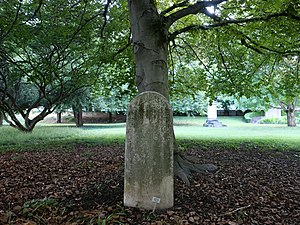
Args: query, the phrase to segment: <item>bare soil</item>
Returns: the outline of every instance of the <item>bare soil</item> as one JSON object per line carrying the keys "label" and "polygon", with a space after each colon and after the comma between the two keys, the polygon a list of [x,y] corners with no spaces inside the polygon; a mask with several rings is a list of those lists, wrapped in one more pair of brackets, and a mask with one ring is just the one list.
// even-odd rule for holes
{"label": "bare soil", "polygon": [[210,177],[215,183],[200,175],[194,174],[190,186],[186,186],[183,182],[177,179],[175,181],[175,206],[167,210],[153,212],[123,206],[123,176],[124,148],[103,146],[91,147],[77,146],[73,151],[25,152],[0,154],[0,224],[136,224],[227,224],[231,225],[244,224],[300,224],[300,153],[294,152],[265,151],[241,149],[243,150],[223,150],[213,149],[209,150],[191,149],[187,152],[187,156],[197,156],[202,163],[214,163],[221,167],[220,171]]}

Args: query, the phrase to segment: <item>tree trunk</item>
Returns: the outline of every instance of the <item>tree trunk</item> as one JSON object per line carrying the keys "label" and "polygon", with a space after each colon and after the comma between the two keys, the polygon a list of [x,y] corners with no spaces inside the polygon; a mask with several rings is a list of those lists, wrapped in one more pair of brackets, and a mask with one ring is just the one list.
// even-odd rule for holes
{"label": "tree trunk", "polygon": [[[149,209],[154,206],[153,199],[158,199],[158,205],[162,198],[162,204],[156,206],[161,209],[168,208],[173,206],[174,199],[173,186],[174,188],[173,169],[173,149],[174,143],[172,138],[165,138],[170,141],[171,145],[156,148],[151,144],[156,140],[148,140],[159,126],[152,130],[149,125],[142,128],[149,132],[145,141],[143,133],[135,133],[135,127],[128,126],[139,126],[127,121],[126,135],[125,161],[124,190],[124,205],[127,206]],[[168,47],[167,32],[157,11],[154,0],[128,0],[134,54],[136,70],[136,83],[139,93],[150,91],[157,92],[162,99],[166,100],[165,103],[169,102],[168,79],[168,70],[167,61]],[[138,161],[147,162],[148,159],[152,159],[151,163],[142,165],[139,170],[139,166],[132,168],[134,164],[137,153],[136,149],[126,142],[133,143],[129,140],[139,140],[143,140],[144,148],[150,151],[146,154],[141,154]],[[172,136],[173,128],[171,125],[169,130],[165,128],[162,137]],[[147,182],[141,178],[139,179],[134,174],[138,173],[143,175],[148,171]],[[147,116],[148,120],[154,116],[150,106],[146,109],[152,114]],[[172,122],[172,117],[169,111],[166,121]],[[157,167],[153,166],[153,157],[158,159]],[[164,169],[162,165],[171,165],[172,168]],[[142,112],[144,105],[140,104],[141,108],[135,112]],[[146,189],[153,186],[150,192]],[[165,171],[171,172],[167,176]],[[135,180],[129,181],[133,176]],[[131,136],[134,132],[134,137]],[[134,144],[140,143],[138,141]]]}
{"label": "tree trunk", "polygon": [[3,112],[0,111],[0,126],[4,125],[3,124]]}
{"label": "tree trunk", "polygon": [[112,112],[108,112],[108,123],[112,123]]}
{"label": "tree trunk", "polygon": [[[162,16],[159,15],[154,0],[128,0],[129,11],[130,15],[130,22],[132,35],[134,56],[136,68],[136,84],[138,88],[138,92],[141,93],[147,91],[152,91],[160,93],[169,100],[168,75],[168,66],[167,62],[168,54],[168,29],[170,24],[165,24]],[[174,158],[174,173],[184,180],[188,184],[188,178],[192,172],[200,172],[204,170],[208,173],[213,173],[217,171],[218,167],[210,164],[202,165],[192,162],[179,153],[175,143],[174,149],[175,153]],[[171,131],[174,133],[166,135],[173,135],[175,141],[174,131]]]}
{"label": "tree trunk", "polygon": [[76,127],[82,127],[83,125],[82,111],[82,107],[81,106],[79,107],[73,107],[74,118],[75,120]]}
{"label": "tree trunk", "polygon": [[57,123],[62,123],[62,112],[57,112]]}
{"label": "tree trunk", "polygon": [[289,104],[286,111],[287,115],[287,125],[290,127],[295,127],[296,125],[296,121],[295,108],[293,104]]}
{"label": "tree trunk", "polygon": [[168,32],[163,23],[161,18],[158,13],[153,0],[129,0],[130,19],[133,43],[136,68],[136,83],[139,93],[147,91],[154,91],[159,93],[169,99],[168,82],[168,67],[167,63],[168,49],[168,40],[167,36]]}

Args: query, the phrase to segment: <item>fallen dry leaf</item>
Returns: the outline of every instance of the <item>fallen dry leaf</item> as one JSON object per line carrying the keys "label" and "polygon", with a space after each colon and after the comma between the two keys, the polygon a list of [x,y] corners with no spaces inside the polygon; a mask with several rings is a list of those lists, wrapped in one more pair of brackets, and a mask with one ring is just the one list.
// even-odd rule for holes
{"label": "fallen dry leaf", "polygon": [[245,149],[237,150],[220,150],[216,149],[204,150],[198,148],[188,150],[187,155],[199,158],[204,163],[214,163],[221,167],[220,172],[210,177],[216,184],[212,183],[195,173],[191,181],[191,186],[187,186],[179,180],[175,178],[175,204],[173,208],[153,213],[146,210],[123,207],[123,179],[124,147],[107,147],[103,146],[93,147],[78,146],[72,151],[26,152],[0,154],[0,224],[6,224],[9,218],[12,224],[78,224],[95,224],[103,219],[108,224],[121,222],[125,224],[193,224],[216,224],[221,225],[254,224],[300,224],[300,175],[300,162],[293,152],[281,152],[250,150]]}

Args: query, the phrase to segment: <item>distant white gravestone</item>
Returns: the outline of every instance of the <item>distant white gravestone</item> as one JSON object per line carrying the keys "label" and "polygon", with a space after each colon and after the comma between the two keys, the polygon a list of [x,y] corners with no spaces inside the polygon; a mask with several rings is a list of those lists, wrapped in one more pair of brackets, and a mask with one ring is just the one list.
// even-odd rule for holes
{"label": "distant white gravestone", "polygon": [[205,123],[202,125],[205,127],[221,127],[225,126],[217,119],[217,104],[214,100],[211,105],[208,105],[207,114],[207,119]]}
{"label": "distant white gravestone", "polygon": [[162,95],[156,92],[144,92],[133,99],[128,108],[127,115],[125,158],[124,196],[124,205],[127,206],[148,209],[163,209],[173,207],[174,197],[173,161],[173,154],[174,142],[172,113],[170,105],[167,99]]}
{"label": "distant white gravestone", "polygon": [[271,108],[273,109],[267,109],[269,110],[265,112],[265,117],[268,118],[281,118],[281,109]]}
{"label": "distant white gravestone", "polygon": [[207,114],[207,119],[210,120],[217,120],[217,105],[215,101],[212,101],[214,102],[210,105],[208,105]]}

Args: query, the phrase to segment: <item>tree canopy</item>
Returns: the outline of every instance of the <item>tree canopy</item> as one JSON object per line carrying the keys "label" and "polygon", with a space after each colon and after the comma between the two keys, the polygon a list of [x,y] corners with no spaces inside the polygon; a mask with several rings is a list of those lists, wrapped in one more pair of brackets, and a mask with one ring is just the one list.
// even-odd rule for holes
{"label": "tree canopy", "polygon": [[[47,114],[53,111],[63,100],[79,89],[96,83],[95,93],[109,95],[116,86],[127,85],[129,92],[135,93],[133,71],[135,67],[137,71],[135,79],[139,91],[152,90],[161,92],[168,97],[169,93],[176,98],[198,93],[204,90],[211,99],[220,94],[225,94],[249,97],[258,94],[267,83],[268,79],[262,68],[272,68],[273,58],[299,57],[300,6],[298,0],[273,0],[269,1],[259,0],[215,0],[211,1],[175,0],[164,1],[144,0],[140,1],[130,0],[128,2],[115,0],[99,1],[64,0],[31,1],[3,0],[0,5],[0,43],[1,71],[0,84],[1,110],[5,112],[5,118],[13,125],[25,130],[30,129]],[[40,118],[29,119],[30,112],[38,107],[42,113]],[[137,37],[136,24],[149,27],[142,31],[147,35]],[[25,125],[21,125],[14,115],[17,111],[26,120]],[[157,39],[150,44],[145,43],[144,39],[148,40],[156,35]],[[24,98],[17,97],[22,93],[32,93]],[[135,58],[130,50],[129,45],[133,45]],[[129,17],[138,19],[130,24]],[[156,55],[161,55],[156,60]],[[151,68],[152,72],[146,72]],[[160,85],[164,87],[162,91]]]}
{"label": "tree canopy", "polygon": [[[203,8],[197,11],[197,14],[192,14],[177,21],[170,29],[169,35],[171,43],[170,51],[174,54],[179,56],[184,67],[194,68],[198,76],[192,77],[196,83],[201,83],[203,89],[209,92],[212,97],[215,93],[236,94],[250,96],[259,91],[261,86],[265,85],[266,77],[259,70],[267,65],[272,66],[272,57],[282,57],[288,55],[299,55],[300,51],[299,40],[299,3],[296,1],[208,1],[204,4],[210,4],[210,8]],[[173,11],[177,9],[178,13],[184,10],[189,11],[197,6],[205,3],[201,1],[193,4],[189,1],[184,1],[173,6]]]}
{"label": "tree canopy", "polygon": [[[122,36],[122,26],[112,28],[106,16],[107,8],[102,2],[76,1],[64,1],[60,0],[50,1],[18,1],[1,1],[0,8],[0,63],[1,67],[0,74],[0,110],[4,112],[4,118],[10,125],[24,131],[31,131],[37,123],[47,115],[54,111],[56,107],[64,102],[83,88],[89,87],[97,83],[98,79],[104,74],[103,64],[112,61],[117,52],[121,52],[125,49],[119,50],[119,46],[127,44],[127,40],[119,40]],[[110,10],[110,18],[123,16],[116,9],[120,6],[114,5]],[[32,110],[40,112],[35,118],[29,118]],[[111,35],[107,29],[113,30],[115,35]],[[20,114],[24,123],[15,114]]]}

